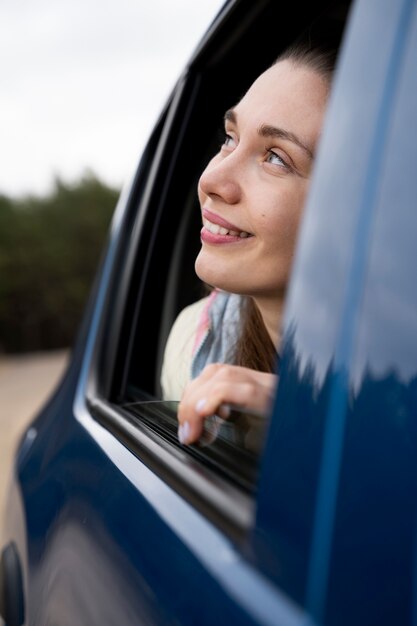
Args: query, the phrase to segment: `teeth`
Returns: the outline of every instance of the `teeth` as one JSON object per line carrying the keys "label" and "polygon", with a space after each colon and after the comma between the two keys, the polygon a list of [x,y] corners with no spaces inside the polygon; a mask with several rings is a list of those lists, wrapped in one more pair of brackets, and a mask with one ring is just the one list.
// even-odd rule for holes
{"label": "teeth", "polygon": [[216,225],[217,224],[208,223],[207,225],[206,223],[206,228],[212,233],[216,235],[218,235],[220,232],[220,226]]}
{"label": "teeth", "polygon": [[249,237],[249,233],[244,231],[239,231],[229,230],[216,224],[210,222],[209,220],[205,219],[204,224],[205,228],[213,234],[218,235],[218,234],[223,235],[228,235],[236,237],[245,238]]}

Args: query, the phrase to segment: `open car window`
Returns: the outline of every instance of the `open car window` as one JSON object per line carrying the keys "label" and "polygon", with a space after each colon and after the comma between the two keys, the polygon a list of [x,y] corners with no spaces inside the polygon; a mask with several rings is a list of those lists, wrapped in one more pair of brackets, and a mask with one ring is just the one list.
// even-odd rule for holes
{"label": "open car window", "polygon": [[[197,444],[189,447],[189,453],[210,468],[248,492],[252,492],[257,481],[258,461],[264,442],[268,421],[267,416],[254,414],[239,410],[232,410],[228,419],[223,419],[216,415],[210,416],[206,421],[203,434]],[[177,445],[177,414],[178,402],[172,401],[153,401],[145,400],[122,405],[123,409],[127,410],[139,420],[152,428],[170,442]]]}
{"label": "open car window", "polygon": [[[201,216],[197,196],[197,181],[207,163],[218,150],[223,129],[223,113],[236,104],[256,77],[272,64],[280,52],[299,36],[311,22],[330,8],[345,19],[350,2],[305,4],[302,12],[287,6],[285,18],[276,2],[264,0],[253,4],[250,9],[242,4],[229,3],[221,16],[220,26],[214,25],[177,82],[144,156],[129,198],[119,243],[117,273],[114,277],[101,330],[102,340],[95,354],[99,375],[90,380],[89,401],[93,412],[119,435],[125,430],[128,434],[122,438],[139,457],[143,459],[194,502],[199,505],[205,499],[204,510],[214,512],[212,517],[218,521],[226,492],[234,510],[232,524],[241,523],[246,529],[253,511],[263,451],[268,435],[270,415],[251,415],[235,409],[227,422],[214,415],[207,422],[202,442],[185,448],[178,443],[176,411],[179,398],[162,399],[161,372],[166,340],[180,310],[206,295],[205,287],[195,274],[194,264],[200,245]],[[161,447],[146,451],[146,436]],[[184,476],[177,460],[187,464],[188,476]],[[187,491],[193,481],[197,488]]]}

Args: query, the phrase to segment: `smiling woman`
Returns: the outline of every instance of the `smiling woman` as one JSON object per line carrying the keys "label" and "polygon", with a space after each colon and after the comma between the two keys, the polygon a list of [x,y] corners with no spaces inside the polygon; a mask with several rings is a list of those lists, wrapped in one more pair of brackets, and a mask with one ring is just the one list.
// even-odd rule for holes
{"label": "smiling woman", "polygon": [[[180,398],[178,435],[181,443],[192,443],[202,436],[205,419],[215,413],[224,419],[230,415],[230,404],[265,415],[270,407],[276,384],[276,365],[280,347],[280,325],[299,226],[326,107],[336,51],[302,42],[295,44],[281,54],[275,63],[257,78],[237,105],[225,113],[225,137],[219,151],[208,164],[199,180],[198,194],[202,217],[201,246],[194,266],[200,279],[213,288],[212,294],[182,312],[174,325],[167,344],[162,374],[162,385],[166,399]],[[181,379],[178,372],[178,363],[182,363]]]}

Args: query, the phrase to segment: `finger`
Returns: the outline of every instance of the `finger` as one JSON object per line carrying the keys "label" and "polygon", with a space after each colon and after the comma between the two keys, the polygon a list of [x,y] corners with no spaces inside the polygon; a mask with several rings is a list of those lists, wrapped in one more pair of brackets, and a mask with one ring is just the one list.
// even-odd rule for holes
{"label": "finger", "polygon": [[237,405],[242,409],[263,414],[267,413],[271,404],[275,389],[277,377],[273,374],[258,372],[243,367],[218,364],[214,364],[205,368],[201,375],[187,385],[180,403],[178,412],[179,428],[178,436],[182,443],[191,443],[200,438],[203,431],[204,421],[207,417],[216,413],[225,419],[229,417],[230,411],[224,404]]}
{"label": "finger", "polygon": [[[211,394],[209,398],[199,398],[195,403],[188,397],[186,405],[180,403],[181,414],[179,420],[178,437],[180,442],[184,444],[190,444],[200,439],[203,433],[205,421],[217,414],[223,419],[227,419],[230,415],[230,408],[223,403],[224,399],[232,404],[235,398],[241,398],[244,394],[236,388],[236,383],[233,384],[231,389],[229,384],[225,383],[217,383],[215,388],[211,388]],[[237,385],[241,389],[246,385]]]}
{"label": "finger", "polygon": [[205,397],[198,400],[194,405],[187,406],[188,414],[188,418],[192,420],[198,415],[204,417],[216,413],[227,418],[227,408],[223,405],[233,405],[238,406],[247,411],[254,411],[258,413],[268,413],[274,392],[273,388],[267,387],[249,379],[248,381],[231,383],[222,381],[217,382],[211,386],[210,391],[205,390]]}
{"label": "finger", "polygon": [[204,430],[204,426],[205,418],[199,418],[192,420],[187,420],[179,424],[178,431],[178,439],[180,443],[184,445],[188,445],[193,443],[199,440]]}

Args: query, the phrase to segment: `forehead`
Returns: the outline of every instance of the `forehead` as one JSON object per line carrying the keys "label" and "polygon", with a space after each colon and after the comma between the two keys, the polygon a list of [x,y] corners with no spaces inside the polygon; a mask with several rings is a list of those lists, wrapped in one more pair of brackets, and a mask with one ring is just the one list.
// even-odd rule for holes
{"label": "forehead", "polygon": [[235,108],[239,127],[243,129],[252,127],[257,129],[264,124],[276,126],[301,135],[315,142],[320,131],[328,94],[328,82],[312,69],[285,60],[274,65],[258,77]]}

